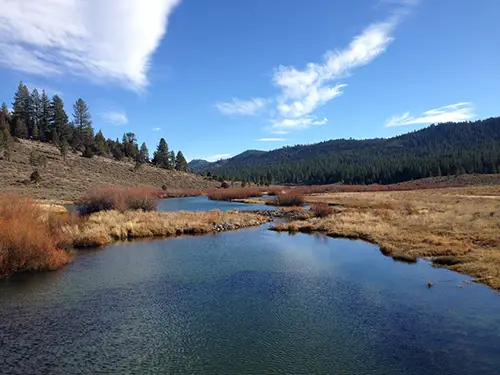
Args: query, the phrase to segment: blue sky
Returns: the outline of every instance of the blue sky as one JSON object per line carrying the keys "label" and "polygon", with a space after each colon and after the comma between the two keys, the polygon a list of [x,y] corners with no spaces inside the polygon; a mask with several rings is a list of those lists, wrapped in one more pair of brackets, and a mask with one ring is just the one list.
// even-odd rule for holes
{"label": "blue sky", "polygon": [[500,34],[497,23],[500,6],[499,0],[357,0],[343,1],[321,0],[120,0],[37,0],[0,0],[0,48],[4,52],[0,60],[0,100],[9,104],[19,81],[61,95],[70,115],[73,102],[81,96],[90,105],[96,130],[101,128],[107,137],[116,138],[129,131],[136,132],[140,142],[146,141],[152,153],[160,137],[166,138],[171,148],[183,151],[187,158],[215,159],[235,155],[247,149],[271,149],[288,145],[312,143],[329,139],[387,137],[418,129],[436,122],[470,120],[498,115],[498,89],[500,82]]}

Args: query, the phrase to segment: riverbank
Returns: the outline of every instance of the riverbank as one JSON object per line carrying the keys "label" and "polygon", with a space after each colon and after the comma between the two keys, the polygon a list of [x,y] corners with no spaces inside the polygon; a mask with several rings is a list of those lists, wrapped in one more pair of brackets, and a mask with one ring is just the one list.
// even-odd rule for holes
{"label": "riverbank", "polygon": [[0,195],[0,258],[0,278],[4,278],[16,273],[55,270],[64,266],[73,259],[71,253],[73,248],[105,246],[115,241],[149,237],[167,237],[188,234],[201,234],[222,232],[260,225],[271,221],[272,217],[257,213],[232,211],[224,212],[217,210],[205,212],[162,212],[125,209],[121,211],[112,210],[96,212],[89,215],[79,216],[75,213],[70,213],[60,204],[40,202],[16,195]]}
{"label": "riverbank", "polygon": [[419,258],[428,258],[437,266],[443,267],[475,277],[480,282],[488,285],[496,290],[500,290],[500,202],[500,187],[496,186],[480,187],[450,188],[409,191],[318,194],[305,197],[307,203],[327,203],[335,212],[327,218],[310,218],[306,220],[282,223],[273,227],[274,231],[303,232],[322,232],[332,237],[359,239],[379,245],[383,253],[399,260],[414,262]]}
{"label": "riverbank", "polygon": [[149,237],[168,237],[186,234],[202,234],[222,232],[260,225],[268,222],[272,219],[257,213],[233,211],[225,212],[216,210],[207,212],[155,212],[133,211],[120,212],[116,211],[105,211],[92,214],[82,223],[63,228],[65,235],[69,237],[75,248],[104,246],[115,241]]}

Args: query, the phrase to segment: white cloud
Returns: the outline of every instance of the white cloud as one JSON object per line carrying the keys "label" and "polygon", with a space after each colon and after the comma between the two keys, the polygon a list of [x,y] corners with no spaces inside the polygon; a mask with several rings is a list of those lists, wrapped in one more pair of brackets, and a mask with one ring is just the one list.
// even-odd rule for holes
{"label": "white cloud", "polygon": [[167,29],[168,18],[180,0],[149,0],[146,4],[139,0],[0,0],[0,49],[9,52],[0,59],[0,64],[24,72],[41,75],[61,75],[72,74],[84,77],[97,82],[112,81],[137,90],[145,88],[148,83],[147,75],[152,55],[157,48]]}
{"label": "white cloud", "polygon": [[229,102],[220,102],[215,104],[215,106],[222,114],[229,115],[254,115],[258,113],[261,109],[265,107],[267,103],[265,99],[261,98],[253,98],[249,100],[241,100],[234,98]]}
{"label": "white cloud", "polygon": [[388,119],[385,125],[387,127],[404,126],[418,124],[433,124],[449,122],[457,122],[466,121],[474,118],[475,116],[473,103],[467,102],[462,102],[435,109],[429,110],[417,116],[413,116],[408,112],[402,115],[391,117],[393,118]]}
{"label": "white cloud", "polygon": [[259,139],[255,139],[255,141],[264,142],[279,142],[287,140],[284,138],[261,138]]}
{"label": "white cloud", "polygon": [[306,129],[311,126],[318,125],[324,125],[328,122],[327,118],[320,120],[310,117],[300,117],[302,118],[288,119],[284,119],[278,122],[275,122],[271,127],[272,132],[276,134],[279,132],[288,132],[291,130]]}
{"label": "white cloud", "polygon": [[160,127],[156,127],[152,129],[153,131],[157,132],[161,130],[161,128]]}
{"label": "white cloud", "polygon": [[[335,83],[335,81],[348,76],[354,69],[368,64],[385,51],[393,39],[391,34],[397,23],[397,18],[393,17],[386,22],[372,24],[352,40],[348,47],[339,51],[330,51],[326,53],[323,63],[308,63],[305,68],[300,70],[294,67],[280,66],[275,72],[273,79],[274,83],[281,89],[281,93],[277,100],[277,109],[280,116],[285,119],[301,119],[312,114],[317,108],[325,104],[334,98],[340,96],[347,85]],[[301,128],[307,127],[307,123],[314,124],[306,119]]]}
{"label": "white cloud", "polygon": [[[342,94],[347,85],[338,81],[350,76],[354,70],[368,64],[385,52],[394,39],[393,32],[403,17],[408,14],[412,6],[416,5],[418,0],[399,0],[392,5],[393,9],[390,16],[386,21],[373,23],[366,28],[358,35],[343,49],[326,52],[322,62],[318,63],[310,62],[302,68],[281,65],[273,72],[272,83],[279,89],[279,93],[273,99],[266,102],[275,104],[275,108],[269,116],[273,126],[266,128],[270,133],[279,134],[286,134],[293,130],[306,129],[314,125],[322,125],[326,123],[327,119],[319,120],[315,114],[319,108]],[[233,114],[232,109],[239,114],[253,114],[257,111],[247,110],[238,111],[234,104],[247,102],[237,99],[233,99],[233,103],[226,103],[225,111]]]}
{"label": "white cloud", "polygon": [[209,157],[205,158],[205,160],[212,162],[227,158],[231,156],[231,154],[217,154]]}
{"label": "white cloud", "polygon": [[125,113],[120,111],[107,111],[99,114],[99,115],[103,121],[109,124],[110,124],[118,126],[124,125],[128,123],[128,119]]}

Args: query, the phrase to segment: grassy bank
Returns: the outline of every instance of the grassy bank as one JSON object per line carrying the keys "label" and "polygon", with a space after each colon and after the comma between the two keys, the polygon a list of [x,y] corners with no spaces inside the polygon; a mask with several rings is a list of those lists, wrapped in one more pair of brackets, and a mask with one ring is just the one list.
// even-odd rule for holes
{"label": "grassy bank", "polygon": [[187,234],[202,234],[218,232],[260,225],[268,221],[266,217],[254,213],[233,211],[223,212],[216,210],[208,212],[169,212],[161,213],[157,212],[129,211],[122,212],[116,211],[106,211],[95,213],[89,216],[85,222],[64,228],[65,234],[70,238],[75,247],[86,247],[103,246],[114,241],[148,237],[166,237]]}
{"label": "grassy bank", "polygon": [[110,187],[105,189],[98,189],[86,194],[81,200],[83,215],[70,214],[62,205],[36,201],[16,195],[0,195],[0,279],[19,272],[31,272],[55,270],[63,266],[71,260],[70,248],[104,246],[114,241],[157,236],[165,237],[186,234],[197,234],[214,233],[259,225],[272,220],[266,216],[248,212],[223,212],[219,211],[201,212],[185,212],[159,213],[155,211],[156,203],[150,190],[144,189]]}
{"label": "grassy bank", "polygon": [[411,191],[342,193],[309,195],[305,198],[308,203],[327,203],[333,210],[333,214],[326,217],[317,217],[302,221],[294,221],[278,225],[273,229],[279,231],[323,232],[330,236],[360,239],[379,245],[384,253],[400,260],[415,261],[419,258],[428,257],[432,259],[433,263],[474,277],[495,289],[500,290],[500,186],[486,187],[447,188]]}

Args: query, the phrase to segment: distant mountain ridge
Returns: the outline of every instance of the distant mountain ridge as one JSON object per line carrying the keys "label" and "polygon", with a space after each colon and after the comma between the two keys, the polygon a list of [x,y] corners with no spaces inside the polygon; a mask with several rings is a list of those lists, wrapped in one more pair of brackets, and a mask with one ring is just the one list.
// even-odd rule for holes
{"label": "distant mountain ridge", "polygon": [[192,159],[188,164],[188,168],[193,171],[198,171],[202,170],[210,165],[211,163],[206,160],[200,159]]}
{"label": "distant mountain ridge", "polygon": [[286,147],[266,152],[254,150],[246,151],[229,159],[190,167],[200,173],[210,173],[226,178],[266,183],[321,184],[342,182],[362,184],[369,183],[394,183],[414,179],[464,173],[500,173],[500,117],[471,122],[434,124],[423,129],[387,139],[378,138],[362,140],[344,139],[331,140],[315,144]]}

